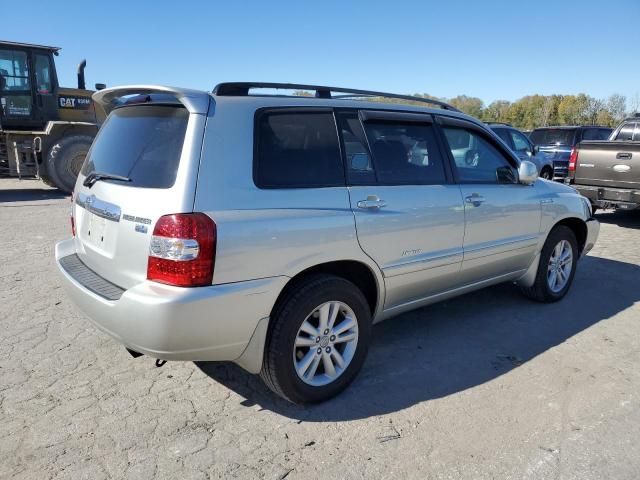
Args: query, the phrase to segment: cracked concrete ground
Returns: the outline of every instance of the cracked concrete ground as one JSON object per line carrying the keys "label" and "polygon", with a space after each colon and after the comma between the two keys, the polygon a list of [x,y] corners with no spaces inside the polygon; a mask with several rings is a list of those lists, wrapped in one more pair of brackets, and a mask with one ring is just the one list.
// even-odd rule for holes
{"label": "cracked concrete ground", "polygon": [[283,479],[333,478],[480,479],[640,479],[640,215],[601,213],[601,237],[593,252],[580,262],[572,291],[560,304],[539,305],[522,298],[512,285],[502,285],[407,314],[374,327],[374,343],[362,372],[346,393],[324,404],[303,409],[275,398],[256,378],[231,365],[171,362],[159,369],[150,358],[133,359],[117,343],[95,329],[64,295],[53,261],[53,243],[69,236],[69,200],[36,181],[0,180],[0,479],[202,478]]}

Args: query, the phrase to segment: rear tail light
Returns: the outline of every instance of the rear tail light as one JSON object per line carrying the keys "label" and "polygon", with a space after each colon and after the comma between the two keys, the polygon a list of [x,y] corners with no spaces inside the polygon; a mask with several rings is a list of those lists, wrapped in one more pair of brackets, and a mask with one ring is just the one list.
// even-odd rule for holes
{"label": "rear tail light", "polygon": [[189,287],[210,285],[212,281],[216,249],[216,226],[213,220],[203,213],[165,215],[160,218],[155,226],[151,240],[148,262],[147,279],[158,282],[176,286]]}
{"label": "rear tail light", "polygon": [[568,172],[575,172],[578,159],[578,150],[574,147],[573,147],[570,154],[568,170],[570,171]]}

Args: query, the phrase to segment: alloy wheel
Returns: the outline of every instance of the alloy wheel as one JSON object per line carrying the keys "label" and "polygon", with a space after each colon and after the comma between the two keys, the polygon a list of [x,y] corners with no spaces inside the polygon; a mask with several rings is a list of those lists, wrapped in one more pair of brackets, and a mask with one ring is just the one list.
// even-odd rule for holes
{"label": "alloy wheel", "polygon": [[564,289],[568,282],[571,274],[573,262],[573,251],[570,243],[566,240],[561,240],[554,248],[549,259],[547,273],[547,282],[550,289],[553,293],[558,293]]}
{"label": "alloy wheel", "polygon": [[295,370],[299,378],[306,384],[317,387],[327,385],[336,380],[347,368],[353,359],[356,351],[358,340],[358,323],[355,314],[351,308],[343,302],[335,301],[329,301],[315,308],[303,321],[297,333],[293,349],[293,361]]}

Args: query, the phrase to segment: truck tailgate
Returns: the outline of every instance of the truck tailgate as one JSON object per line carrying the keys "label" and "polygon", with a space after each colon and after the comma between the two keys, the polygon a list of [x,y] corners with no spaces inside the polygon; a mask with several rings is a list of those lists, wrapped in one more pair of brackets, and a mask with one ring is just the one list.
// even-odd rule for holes
{"label": "truck tailgate", "polygon": [[575,185],[584,185],[608,187],[626,189],[640,189],[640,142],[600,141],[591,141],[589,142],[582,142],[577,146],[578,154],[576,163],[575,180]]}

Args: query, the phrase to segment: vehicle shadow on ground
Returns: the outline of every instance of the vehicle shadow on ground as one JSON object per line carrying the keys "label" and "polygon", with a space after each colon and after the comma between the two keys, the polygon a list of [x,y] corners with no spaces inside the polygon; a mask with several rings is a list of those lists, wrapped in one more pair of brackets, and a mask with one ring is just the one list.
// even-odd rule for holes
{"label": "vehicle shadow on ground", "polygon": [[614,224],[626,228],[640,228],[640,210],[628,211],[610,210],[596,213],[595,217],[600,223]]}
{"label": "vehicle shadow on ground", "polygon": [[14,189],[2,190],[0,185],[0,203],[26,202],[63,199],[69,195],[59,190],[43,188],[36,188]]}
{"label": "vehicle shadow on ground", "polygon": [[234,365],[209,362],[196,362],[197,366],[208,375],[244,397],[246,406],[256,405],[288,417],[309,422],[353,420],[398,411],[418,403],[447,396],[490,381],[528,361],[595,324],[609,318],[631,306],[640,299],[637,283],[640,278],[640,266],[597,257],[587,257],[580,262],[572,290],[563,301],[550,305],[537,304],[523,297],[513,284],[503,284],[405,314],[377,325],[367,361],[358,377],[344,393],[325,403],[313,406],[296,406],[278,398],[255,376]]}

